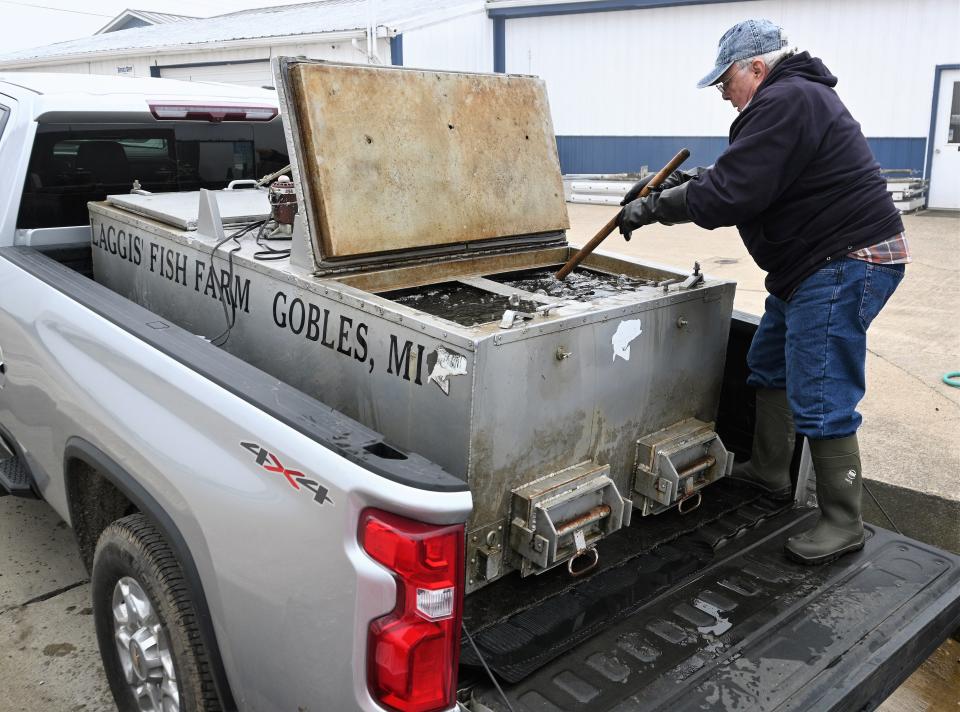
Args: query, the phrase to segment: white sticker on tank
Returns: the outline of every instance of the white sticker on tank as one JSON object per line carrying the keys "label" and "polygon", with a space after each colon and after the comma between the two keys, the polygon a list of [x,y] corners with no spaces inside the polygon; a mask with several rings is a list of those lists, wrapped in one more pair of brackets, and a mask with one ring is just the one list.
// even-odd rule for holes
{"label": "white sticker on tank", "polygon": [[448,351],[442,347],[438,347],[435,352],[437,358],[436,363],[430,373],[429,380],[435,382],[441,389],[448,396],[450,387],[448,378],[451,376],[463,375],[467,375],[467,360],[465,356]]}
{"label": "white sticker on tank", "polygon": [[618,356],[624,360],[628,361],[630,357],[630,344],[634,340],[642,333],[641,319],[621,322],[612,338],[613,354],[612,360],[615,361]]}

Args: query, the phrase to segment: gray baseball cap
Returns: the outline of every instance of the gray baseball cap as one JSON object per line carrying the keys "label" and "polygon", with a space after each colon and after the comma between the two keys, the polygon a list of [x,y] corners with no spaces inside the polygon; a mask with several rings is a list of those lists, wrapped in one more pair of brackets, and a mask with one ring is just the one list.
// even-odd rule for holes
{"label": "gray baseball cap", "polygon": [[715,68],[697,83],[698,88],[703,88],[717,83],[726,70],[737,60],[747,59],[780,49],[787,45],[787,40],[783,33],[783,29],[767,19],[751,19],[739,23],[727,30],[719,41]]}

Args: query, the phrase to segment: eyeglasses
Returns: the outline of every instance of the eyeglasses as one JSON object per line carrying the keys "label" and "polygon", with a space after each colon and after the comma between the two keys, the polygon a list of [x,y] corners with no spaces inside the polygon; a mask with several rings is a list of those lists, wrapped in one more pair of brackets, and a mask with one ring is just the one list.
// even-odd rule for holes
{"label": "eyeglasses", "polygon": [[718,82],[715,86],[720,93],[723,94],[727,91],[732,80],[741,72],[750,65],[743,65],[738,68],[736,72],[727,79],[723,81]]}

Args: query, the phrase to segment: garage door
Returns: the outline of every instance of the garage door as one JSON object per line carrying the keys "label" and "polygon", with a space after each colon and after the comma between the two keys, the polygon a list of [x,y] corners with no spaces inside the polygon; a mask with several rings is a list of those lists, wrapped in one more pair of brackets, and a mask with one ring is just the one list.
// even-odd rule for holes
{"label": "garage door", "polygon": [[238,64],[221,64],[198,66],[176,67],[161,67],[161,77],[194,81],[219,82],[258,87],[274,85],[268,60]]}

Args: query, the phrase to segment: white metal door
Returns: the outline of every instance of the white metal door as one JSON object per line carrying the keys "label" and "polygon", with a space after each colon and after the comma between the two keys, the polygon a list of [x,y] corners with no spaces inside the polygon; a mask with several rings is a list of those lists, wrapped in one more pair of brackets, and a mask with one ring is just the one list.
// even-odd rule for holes
{"label": "white metal door", "polygon": [[161,67],[161,77],[194,81],[220,82],[250,86],[272,86],[273,82],[269,60],[239,64],[231,64],[227,63],[185,67]]}
{"label": "white metal door", "polygon": [[960,70],[944,70],[941,74],[935,120],[934,143],[931,165],[928,208],[960,209]]}

